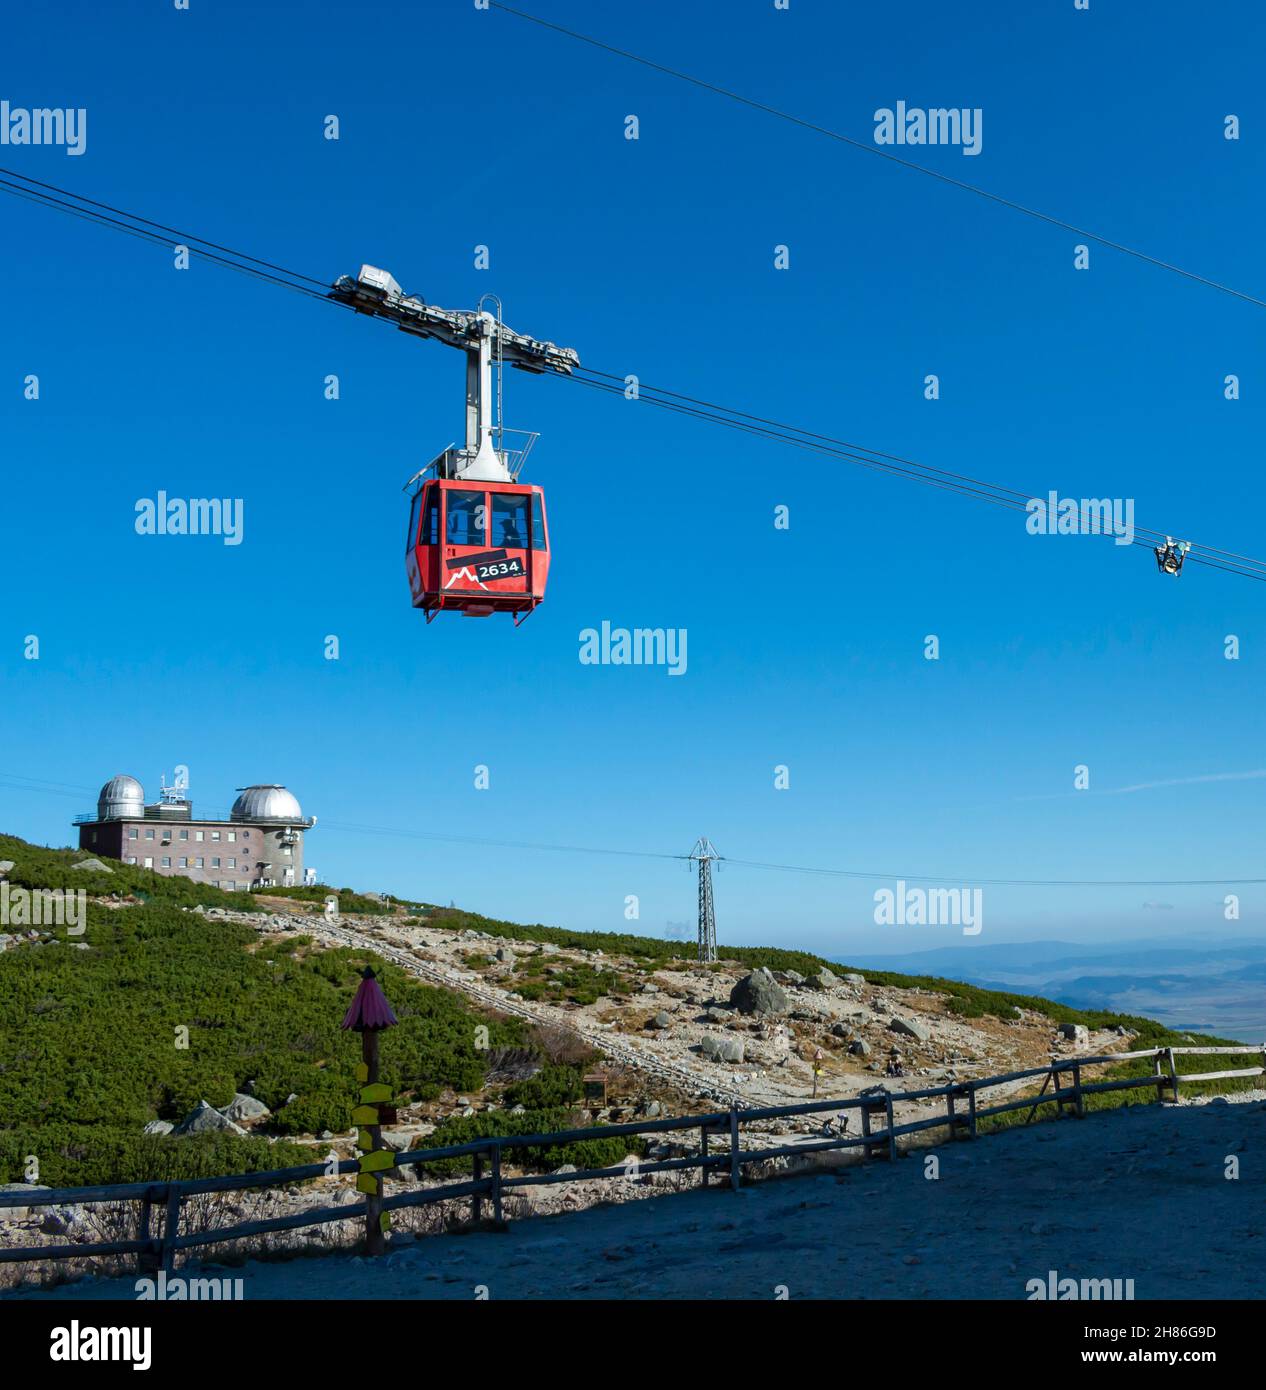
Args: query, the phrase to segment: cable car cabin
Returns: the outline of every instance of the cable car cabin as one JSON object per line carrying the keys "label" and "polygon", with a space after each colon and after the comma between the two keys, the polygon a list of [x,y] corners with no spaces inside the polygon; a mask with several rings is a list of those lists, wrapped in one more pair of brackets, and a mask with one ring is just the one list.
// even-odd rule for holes
{"label": "cable car cabin", "polygon": [[406,563],[414,607],[424,610],[429,623],[439,611],[454,610],[477,618],[501,612],[514,614],[516,626],[544,599],[549,563],[543,491],[535,485],[459,479],[428,479],[413,496],[407,540]]}

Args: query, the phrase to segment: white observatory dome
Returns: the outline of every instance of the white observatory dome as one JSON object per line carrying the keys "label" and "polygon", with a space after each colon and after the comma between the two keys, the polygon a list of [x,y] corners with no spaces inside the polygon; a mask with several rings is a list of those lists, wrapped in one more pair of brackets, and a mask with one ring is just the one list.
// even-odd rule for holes
{"label": "white observatory dome", "polygon": [[231,820],[245,822],[274,820],[299,823],[305,819],[297,799],[285,787],[274,784],[261,784],[242,789],[233,805],[230,815]]}
{"label": "white observatory dome", "polygon": [[102,787],[98,800],[98,819],[105,820],[144,817],[144,791],[140,782],[130,776],[120,775],[112,778]]}

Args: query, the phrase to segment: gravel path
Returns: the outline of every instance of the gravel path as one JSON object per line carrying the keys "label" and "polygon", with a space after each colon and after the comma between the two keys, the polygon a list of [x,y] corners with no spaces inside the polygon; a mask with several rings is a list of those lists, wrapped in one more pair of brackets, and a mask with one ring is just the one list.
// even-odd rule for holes
{"label": "gravel path", "polygon": [[[1056,1270],[1061,1277],[1134,1279],[1134,1298],[1245,1299],[1266,1295],[1266,1106],[1258,1096],[1237,1104],[1149,1105],[1042,1124],[905,1156],[895,1167],[880,1161],[832,1174],[773,1181],[741,1190],[699,1191],[513,1223],[508,1232],[426,1238],[379,1261],[334,1257],[201,1271],[242,1278],[247,1299],[375,1298],[438,1299],[517,1298],[778,1298],[843,1298],[1024,1299],[1027,1281]],[[132,1280],[82,1281],[40,1297],[134,1298]],[[924,1177],[929,1153],[940,1159],[939,1179]],[[1239,1159],[1239,1179],[1224,1176],[1229,1155]]]}

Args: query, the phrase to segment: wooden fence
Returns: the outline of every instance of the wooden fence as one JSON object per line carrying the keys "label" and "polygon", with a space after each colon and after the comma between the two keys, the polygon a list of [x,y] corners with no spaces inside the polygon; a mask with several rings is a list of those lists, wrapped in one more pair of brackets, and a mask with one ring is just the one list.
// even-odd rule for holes
{"label": "wooden fence", "polygon": [[[636,1176],[697,1168],[704,1188],[714,1172],[737,1191],[745,1165],[860,1146],[865,1159],[884,1152],[895,1161],[900,1136],[946,1127],[953,1138],[976,1138],[979,1120],[1003,1114],[1049,1104],[1083,1117],[1087,1095],[1148,1087],[1176,1101],[1181,1084],[1266,1075],[1266,1065],[1212,1072],[1178,1073],[1175,1058],[1183,1055],[1248,1054],[1266,1060],[1266,1046],[1175,1047],[1055,1060],[1048,1066],[897,1093],[881,1087],[856,1097],[763,1108],[731,1108],[727,1111],[532,1135],[491,1137],[453,1146],[395,1154],[392,1170],[460,1158],[472,1159],[472,1179],[404,1192],[382,1199],[384,1212],[469,1197],[475,1222],[482,1221],[486,1202],[495,1224],[504,1225],[503,1196],[516,1188],[625,1176],[624,1165],[568,1172],[506,1175],[505,1156],[529,1147],[553,1147],[586,1140],[699,1131],[698,1154],[651,1162],[637,1161]],[[204,1179],[0,1193],[0,1209],[130,1202],[139,1203],[136,1234],[132,1239],[0,1249],[0,1262],[78,1260],[96,1256],[136,1255],[141,1271],[173,1270],[177,1252],[289,1230],[365,1218],[365,1203],[318,1208],[215,1230],[180,1232],[182,1205],[194,1197],[278,1186],[360,1171],[360,1159]],[[742,1127],[753,1122],[823,1114],[841,1121],[841,1132],[800,1143],[745,1150],[739,1145]],[[1153,1075],[1091,1082],[1082,1079],[1085,1068],[1143,1058],[1154,1059]],[[1044,1077],[1039,1093],[982,1107],[977,1098],[983,1090]],[[942,1099],[945,1112],[897,1124],[893,1109],[899,1102]],[[859,1134],[849,1134],[848,1116],[859,1112]],[[155,1207],[164,1213],[160,1232],[153,1233]]]}

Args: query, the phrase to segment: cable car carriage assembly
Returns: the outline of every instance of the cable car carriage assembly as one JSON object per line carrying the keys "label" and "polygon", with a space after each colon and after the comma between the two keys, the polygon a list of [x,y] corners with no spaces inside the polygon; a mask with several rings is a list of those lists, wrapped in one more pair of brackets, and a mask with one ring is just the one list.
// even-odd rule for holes
{"label": "cable car carriage assembly", "polygon": [[[569,374],[580,364],[577,352],[513,332],[502,322],[499,300],[486,295],[476,311],[448,311],[405,294],[390,273],[364,264],[356,278],[340,277],[329,296],[365,314],[394,322],[402,331],[460,348],[467,353],[465,447],[449,446],[404,485],[411,499],[405,563],[414,607],[422,609],[429,623],[440,611],[454,611],[477,618],[508,611],[517,625],[544,599],[551,557],[542,488],[519,482],[519,474],[537,438],[536,433],[505,428],[502,418],[502,376],[505,363],[528,372]],[[497,305],[495,315],[482,307],[487,301]],[[508,446],[507,435],[519,442]]]}
{"label": "cable car carriage assembly", "polygon": [[1154,549],[1159,571],[1164,574],[1176,577],[1181,574],[1185,557],[1192,547],[1189,541],[1175,542],[1172,537],[1167,536],[1164,545],[1156,545]]}

